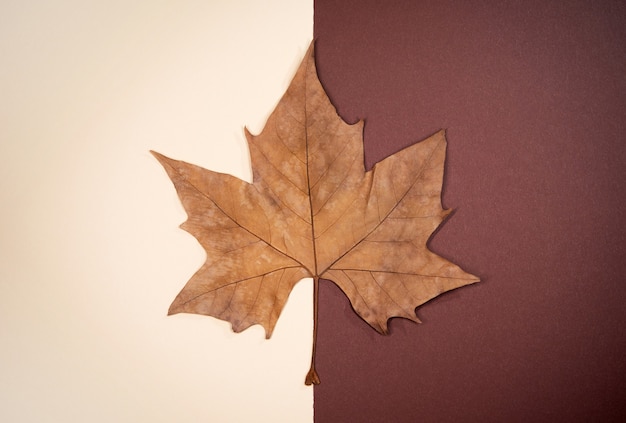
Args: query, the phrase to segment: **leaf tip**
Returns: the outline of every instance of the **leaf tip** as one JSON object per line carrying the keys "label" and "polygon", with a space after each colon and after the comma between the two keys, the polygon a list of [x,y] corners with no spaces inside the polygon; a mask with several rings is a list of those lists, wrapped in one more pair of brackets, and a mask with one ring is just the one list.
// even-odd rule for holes
{"label": "leaf tip", "polygon": [[314,55],[315,49],[316,39],[313,39],[309,45],[308,49],[307,50],[306,56],[311,57],[315,56]]}
{"label": "leaf tip", "polygon": [[265,339],[268,340],[270,339],[273,333],[275,322],[274,320],[274,323],[270,322],[266,323],[261,323],[261,325],[263,328],[265,332]]}
{"label": "leaf tip", "polygon": [[169,162],[171,159],[153,150],[149,150],[149,151],[161,165],[165,166],[165,164]]}
{"label": "leaf tip", "polygon": [[428,138],[427,139],[427,140],[431,140],[437,145],[443,144],[444,149],[447,145],[447,129],[443,128],[436,132]]}
{"label": "leaf tip", "polygon": [[385,336],[389,335],[388,324],[387,326],[388,321],[384,321],[380,322],[377,322],[375,326],[373,325],[372,325],[377,332],[382,335]]}
{"label": "leaf tip", "polygon": [[184,311],[180,305],[179,305],[177,300],[175,300],[170,306],[168,310],[167,315],[170,316],[176,314],[178,314]]}

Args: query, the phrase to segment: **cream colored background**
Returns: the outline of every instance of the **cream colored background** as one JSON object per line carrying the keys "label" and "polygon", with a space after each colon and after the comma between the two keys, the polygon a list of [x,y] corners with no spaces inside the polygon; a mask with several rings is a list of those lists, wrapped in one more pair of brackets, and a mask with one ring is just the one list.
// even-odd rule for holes
{"label": "cream colored background", "polygon": [[235,422],[266,421],[305,422],[313,420],[313,390],[302,385],[310,360],[312,325],[311,282],[303,281],[295,288],[269,342],[258,325],[238,335],[231,332],[229,324],[207,317],[191,315],[165,316],[170,302],[203,261],[205,255],[195,240],[177,227],[186,216],[164,171],[148,152],[149,148],[215,170],[251,178],[243,125],[258,133],[287,85],[312,36],[313,5],[311,0],[167,1],[38,1],[0,1],[0,295],[0,422]]}

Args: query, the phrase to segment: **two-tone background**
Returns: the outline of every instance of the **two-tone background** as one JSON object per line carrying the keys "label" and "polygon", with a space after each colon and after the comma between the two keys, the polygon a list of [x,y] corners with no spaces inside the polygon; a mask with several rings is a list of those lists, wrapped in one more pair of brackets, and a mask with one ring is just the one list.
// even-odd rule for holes
{"label": "two-tone background", "polygon": [[[290,0],[89,2],[32,0],[0,2],[0,420],[10,422],[252,422],[554,422],[623,421],[626,416],[626,291],[624,185],[626,176],[626,6],[623,2],[410,1]],[[310,356],[312,302],[310,280],[295,288],[269,342],[258,327],[234,335],[227,324],[207,317],[186,315],[164,317],[169,303],[203,261],[203,252],[192,237],[176,227],[186,217],[164,172],[148,153],[149,149],[247,179],[251,177],[242,126],[258,133],[286,86],[312,38],[316,39],[318,74],[337,110],[347,122],[365,119],[366,166],[445,127],[449,145],[442,203],[456,211],[431,240],[430,248],[482,278],[482,282],[444,295],[417,309],[422,325],[393,319],[389,337],[379,336],[353,313],[345,296],[330,282],[322,282],[317,362],[322,384],[313,389],[302,384]]]}

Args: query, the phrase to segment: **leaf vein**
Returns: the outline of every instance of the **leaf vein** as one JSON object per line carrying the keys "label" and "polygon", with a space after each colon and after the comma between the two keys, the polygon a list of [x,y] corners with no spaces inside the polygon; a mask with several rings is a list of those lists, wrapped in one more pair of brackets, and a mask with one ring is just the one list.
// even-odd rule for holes
{"label": "leaf vein", "polygon": [[[329,269],[333,267],[336,263],[348,254],[357,246],[375,231],[384,221],[379,218],[379,222],[366,234],[357,242],[338,257],[332,262],[328,265],[324,272]],[[403,200],[406,196],[413,188],[424,172],[426,166],[423,166],[421,170],[417,174],[409,188],[406,191],[400,200],[390,210],[385,217],[389,216],[398,206]],[[428,164],[438,147],[439,148],[441,141],[438,141],[433,148],[425,161]]]}
{"label": "leaf vein", "polygon": [[243,283],[250,280],[261,277],[261,278],[272,273],[283,270],[292,268],[296,269],[301,267],[299,266],[287,266],[274,270],[270,271],[260,275],[256,275],[249,277],[236,280],[219,286],[213,289],[210,289],[200,293],[180,303],[184,305],[196,300],[198,298],[209,294],[232,285],[237,285],[235,284]]}

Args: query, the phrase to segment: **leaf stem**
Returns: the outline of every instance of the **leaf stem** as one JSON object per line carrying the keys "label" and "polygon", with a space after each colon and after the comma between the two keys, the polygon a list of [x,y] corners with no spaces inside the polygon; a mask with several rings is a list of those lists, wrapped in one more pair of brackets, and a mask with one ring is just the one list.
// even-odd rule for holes
{"label": "leaf stem", "polygon": [[316,343],[317,339],[318,313],[319,282],[319,277],[315,275],[314,279],[314,283],[313,287],[314,291],[313,300],[313,318],[314,322],[313,331],[313,340],[312,349],[311,366],[305,380],[305,385],[316,385],[320,384],[320,380],[315,368]]}

